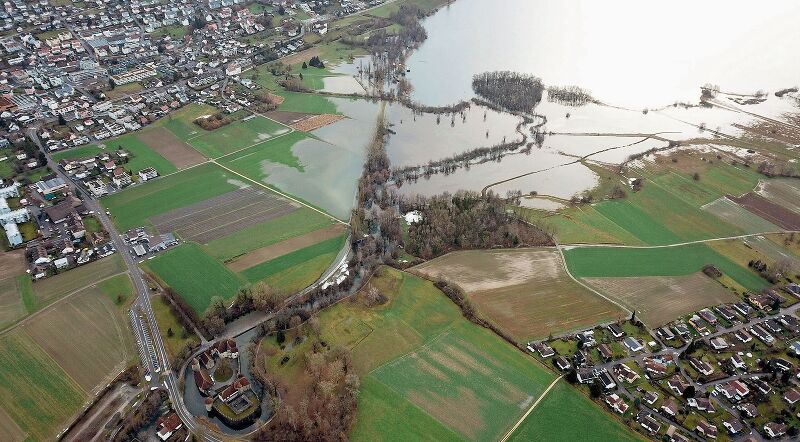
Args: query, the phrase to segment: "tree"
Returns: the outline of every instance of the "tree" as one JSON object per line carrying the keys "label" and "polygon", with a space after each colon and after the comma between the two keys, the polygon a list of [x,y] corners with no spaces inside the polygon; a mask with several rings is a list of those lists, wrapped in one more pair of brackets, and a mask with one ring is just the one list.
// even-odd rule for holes
{"label": "tree", "polygon": [[167,331],[167,336],[169,337],[173,337],[174,335],[174,333],[171,327],[169,327]]}
{"label": "tree", "polygon": [[598,398],[602,393],[602,388],[597,382],[593,382],[590,386],[590,393],[593,398]]}
{"label": "tree", "polygon": [[684,390],[683,395],[682,395],[684,399],[694,398],[696,394],[696,390],[694,386],[690,385]]}
{"label": "tree", "polygon": [[66,125],[66,121],[63,115],[60,114],[58,118],[58,124],[62,126]]}
{"label": "tree", "polygon": [[276,334],[276,342],[279,344],[281,344],[285,342],[285,334],[283,330],[279,330]]}
{"label": "tree", "polygon": [[307,63],[304,60],[302,64],[302,69],[307,69],[308,67]]}

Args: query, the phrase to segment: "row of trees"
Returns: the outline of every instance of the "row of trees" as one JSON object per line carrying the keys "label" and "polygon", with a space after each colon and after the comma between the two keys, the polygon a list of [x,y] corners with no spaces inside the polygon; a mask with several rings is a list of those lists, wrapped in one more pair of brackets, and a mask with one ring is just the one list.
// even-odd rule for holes
{"label": "row of trees", "polygon": [[194,123],[204,129],[209,131],[217,129],[221,127],[229,124],[235,121],[235,118],[233,118],[229,115],[227,116],[220,112],[210,116],[203,116],[198,118],[194,120]]}
{"label": "row of trees", "polygon": [[508,71],[493,71],[474,75],[472,81],[473,91],[479,96],[511,112],[526,113],[531,113],[540,102],[545,88],[540,78],[532,75]]}
{"label": "row of trees", "polygon": [[459,249],[486,249],[498,247],[541,246],[554,244],[552,232],[548,232],[547,228],[522,222],[506,212],[506,201],[490,191],[484,195],[467,191],[461,191],[453,195],[445,194],[428,198],[419,196],[415,198],[403,200],[401,204],[402,213],[415,210],[420,212],[422,219],[409,227],[408,238],[405,247],[408,252],[421,258],[428,259]]}
{"label": "row of trees", "polygon": [[547,88],[547,96],[549,101],[571,106],[581,106],[590,102],[595,101],[589,92],[577,86],[565,86],[561,87],[557,86],[551,86]]}
{"label": "row of trees", "polygon": [[122,426],[113,439],[114,442],[124,442],[136,440],[139,433],[144,428],[153,424],[158,416],[161,405],[167,398],[167,393],[162,389],[152,391],[148,392],[146,397],[137,408],[127,415],[123,421]]}

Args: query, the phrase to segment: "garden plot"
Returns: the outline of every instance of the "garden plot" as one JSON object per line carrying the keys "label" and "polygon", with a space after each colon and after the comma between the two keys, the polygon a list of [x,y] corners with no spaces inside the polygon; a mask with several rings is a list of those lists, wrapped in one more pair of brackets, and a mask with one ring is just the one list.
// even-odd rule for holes
{"label": "garden plot", "polygon": [[159,232],[176,232],[183,240],[195,241],[204,244],[249,227],[289,213],[298,209],[298,205],[269,191],[248,187],[226,193],[207,200],[151,217],[150,221]]}
{"label": "garden plot", "polygon": [[558,333],[582,328],[603,322],[616,320],[625,313],[622,309],[589,291],[571,279],[565,272],[560,254],[554,249],[519,249],[492,251],[464,251],[452,253],[417,266],[412,270],[433,279],[445,279],[458,285],[465,291],[481,313],[520,342],[536,338],[546,337],[549,333]]}
{"label": "garden plot", "polygon": [[739,197],[729,197],[734,201],[753,213],[769,221],[786,230],[800,230],[800,215],[755,193],[751,192]]}
{"label": "garden plot", "polygon": [[796,179],[790,179],[777,179],[760,182],[756,192],[767,199],[788,209],[796,213],[800,213],[800,182]]}
{"label": "garden plot", "polygon": [[738,297],[701,272],[686,276],[665,276],[586,278],[585,282],[612,298],[618,300],[623,304],[636,311],[638,316],[650,327],[657,327],[697,310],[719,304],[739,301]]}

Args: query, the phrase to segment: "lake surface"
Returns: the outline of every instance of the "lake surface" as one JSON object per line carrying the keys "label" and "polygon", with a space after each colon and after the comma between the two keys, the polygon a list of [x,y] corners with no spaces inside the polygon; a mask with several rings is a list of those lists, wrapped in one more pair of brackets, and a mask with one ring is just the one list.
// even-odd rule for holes
{"label": "lake surface", "polygon": [[633,109],[658,108],[678,101],[697,102],[700,95],[699,87],[707,83],[718,84],[724,92],[752,93],[758,90],[771,91],[797,85],[800,80],[800,41],[798,27],[800,20],[800,2],[789,0],[762,2],[735,0],[648,2],[633,0],[602,2],[590,0],[555,1],[541,0],[458,0],[423,21],[429,37],[408,59],[409,79],[414,87],[412,98],[428,105],[444,105],[473,97],[470,80],[474,74],[492,70],[508,70],[529,73],[541,77],[547,85],[577,85],[591,91],[594,97],[606,103]]}

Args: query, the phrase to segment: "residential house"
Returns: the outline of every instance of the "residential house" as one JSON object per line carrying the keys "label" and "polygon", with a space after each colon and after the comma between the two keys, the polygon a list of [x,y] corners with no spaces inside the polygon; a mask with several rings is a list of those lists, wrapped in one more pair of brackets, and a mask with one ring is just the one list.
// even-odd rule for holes
{"label": "residential house", "polygon": [[175,413],[171,413],[165,417],[161,417],[156,421],[157,433],[158,437],[163,441],[167,441],[173,434],[183,426],[183,423]]}
{"label": "residential house", "polygon": [[538,352],[542,358],[548,358],[554,355],[555,351],[548,345],[543,342],[541,343],[533,343],[528,345],[528,350],[532,352]]}
{"label": "residential house", "polygon": [[747,304],[743,302],[739,302],[732,305],[732,308],[741,315],[746,318],[750,317],[753,313],[753,309]]}
{"label": "residential house", "polygon": [[667,375],[668,368],[665,364],[646,358],[644,362],[645,369],[651,377],[661,377]]}
{"label": "residential house", "polygon": [[741,342],[745,344],[750,342],[752,339],[751,335],[748,333],[743,329],[740,329],[734,332],[734,336]]}
{"label": "residential house", "polygon": [[715,306],[714,310],[724,319],[730,322],[736,320],[736,316],[732,309],[725,305]]}
{"label": "residential house", "polygon": [[711,325],[716,325],[717,323],[717,318],[710,310],[706,308],[706,309],[699,310],[698,315]]}
{"label": "residential house", "polygon": [[120,166],[120,167],[115,168],[112,174],[112,180],[114,184],[117,188],[122,188],[131,184],[132,182],[131,177],[125,169]]}
{"label": "residential house", "polygon": [[757,408],[754,404],[750,403],[743,404],[739,404],[738,409],[748,418],[754,418],[759,416],[760,414]]}
{"label": "residential house", "polygon": [[787,403],[791,405],[795,405],[800,399],[800,391],[796,388],[792,387],[785,392],[783,396],[783,400],[787,402]]}
{"label": "residential house", "polygon": [[740,380],[736,379],[726,383],[717,384],[714,389],[731,402],[738,402],[745,398],[750,392],[749,388]]}
{"label": "residential house", "polygon": [[607,369],[602,369],[597,373],[597,378],[604,390],[606,391],[615,389],[617,386],[612,375],[609,373]]}
{"label": "residential house", "polygon": [[687,400],[688,405],[693,408],[696,408],[697,410],[709,413],[714,413],[716,410],[712,403],[708,398],[698,397],[694,397]]}
{"label": "residential house", "polygon": [[612,359],[613,359],[613,352],[611,348],[608,344],[603,343],[598,346],[598,350],[603,360],[608,361]]}
{"label": "residential house", "polygon": [[703,419],[701,419],[696,426],[695,431],[700,435],[707,438],[713,439],[717,439],[717,428]]}
{"label": "residential house", "polygon": [[720,336],[721,337],[716,337],[709,340],[709,343],[712,348],[717,351],[720,351],[725,349],[729,346],[727,342],[724,338]]}
{"label": "residential house", "polygon": [[775,338],[768,332],[763,328],[762,328],[760,324],[756,324],[749,329],[750,333],[767,345],[771,345],[775,342]]}
{"label": "residential house", "polygon": [[629,407],[626,402],[616,394],[612,394],[605,397],[605,402],[615,411],[620,414],[624,414],[628,409]]}
{"label": "residential house", "polygon": [[590,368],[579,368],[576,373],[578,382],[582,384],[588,384],[592,382],[596,379],[598,374],[593,368],[589,367]]}
{"label": "residential house", "polygon": [[706,376],[710,376],[714,372],[714,368],[708,363],[694,357],[689,357],[688,360],[689,364],[697,371],[702,374]]}
{"label": "residential house", "polygon": [[676,395],[683,396],[684,392],[690,385],[681,375],[676,374],[668,380],[668,386]]}
{"label": "residential house", "polygon": [[732,364],[736,369],[743,370],[747,371],[747,367],[742,357],[737,354],[733,354],[730,358],[730,360]]}
{"label": "residential house", "polygon": [[675,339],[675,335],[669,328],[665,326],[658,329],[657,334],[662,340],[669,341]]}
{"label": "residential house", "polygon": [[562,356],[558,356],[554,359],[554,363],[557,368],[562,371],[566,371],[570,369],[571,365],[567,359]]}
{"label": "residential house", "polygon": [[644,403],[645,401],[648,405],[652,406],[658,401],[659,397],[658,393],[650,391],[647,391],[643,397]]}
{"label": "residential house", "polygon": [[776,438],[784,436],[786,433],[787,427],[785,424],[773,422],[768,422],[770,423],[765,424],[763,428],[765,433],[771,438]]}
{"label": "residential house", "polygon": [[679,408],[677,402],[673,399],[667,399],[662,405],[661,410],[666,414],[674,418],[678,414]]}
{"label": "residential house", "polygon": [[637,373],[625,364],[617,364],[613,369],[615,374],[617,378],[629,384],[631,384],[640,378],[639,374]]}
{"label": "residential house", "polygon": [[629,336],[623,340],[623,344],[629,351],[633,353],[641,351],[644,349],[643,345],[639,341],[634,338]]}
{"label": "residential house", "polygon": [[642,428],[643,428],[652,434],[658,433],[661,427],[661,425],[653,416],[646,412],[642,412],[637,416],[637,420]]}
{"label": "residential house", "polygon": [[138,172],[141,181],[146,181],[157,177],[159,175],[158,174],[157,170],[151,167],[148,167]]}
{"label": "residential house", "polygon": [[613,323],[609,325],[608,324],[607,328],[613,337],[618,339],[622,337],[625,334],[620,325],[616,323]]}
{"label": "residential house", "polygon": [[733,417],[729,417],[723,420],[723,426],[728,430],[729,434],[734,435],[740,433],[744,428],[742,422],[737,419]]}

